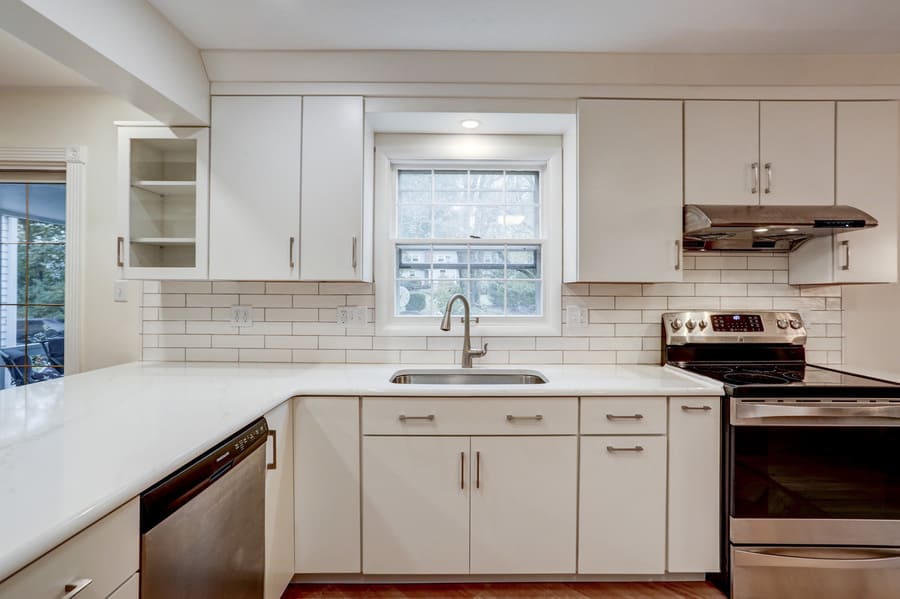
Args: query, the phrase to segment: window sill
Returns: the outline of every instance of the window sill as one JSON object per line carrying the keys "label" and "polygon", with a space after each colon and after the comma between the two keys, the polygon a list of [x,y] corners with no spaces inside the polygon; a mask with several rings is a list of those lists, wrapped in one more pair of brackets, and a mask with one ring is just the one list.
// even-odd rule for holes
{"label": "window sill", "polygon": [[[516,324],[471,324],[471,336],[476,337],[555,337],[561,335],[561,322],[556,324],[544,321]],[[463,324],[459,322],[458,318],[453,321],[451,331],[446,332],[439,329],[440,319],[435,318],[426,322],[414,323],[394,323],[383,325],[376,324],[376,335],[381,336],[463,336]]]}

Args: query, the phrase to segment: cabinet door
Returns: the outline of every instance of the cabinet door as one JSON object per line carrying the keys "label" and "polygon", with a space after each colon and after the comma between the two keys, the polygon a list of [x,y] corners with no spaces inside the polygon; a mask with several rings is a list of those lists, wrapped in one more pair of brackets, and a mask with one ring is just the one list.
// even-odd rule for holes
{"label": "cabinet door", "polygon": [[720,398],[669,398],[668,532],[668,572],[717,572],[720,568],[720,504],[722,492],[720,482],[720,434]]}
{"label": "cabinet door", "polygon": [[270,431],[267,449],[265,536],[265,589],[264,594],[266,599],[278,599],[294,575],[294,507],[293,484],[294,475],[293,452],[293,431],[290,401],[286,401],[265,415]]}
{"label": "cabinet door", "polygon": [[300,278],[306,280],[361,280],[363,261],[363,222],[364,202],[367,196],[364,189],[364,110],[362,97],[323,97],[303,97],[303,137],[300,255]]}
{"label": "cabinet door", "polygon": [[897,182],[898,160],[898,106],[895,101],[880,102],[838,102],[837,107],[837,203],[851,205],[866,211],[877,219],[879,226],[869,230],[835,235],[835,281],[841,283],[888,283],[897,281]]}
{"label": "cabinet door", "polygon": [[760,141],[762,204],[777,205],[829,205],[834,203],[835,115],[835,102],[811,101],[786,102],[760,102]]}
{"label": "cabinet door", "polygon": [[751,205],[759,203],[759,103],[755,101],[686,101],[684,108],[684,164],[685,204],[726,204]]}
{"label": "cabinet door", "polygon": [[300,221],[301,97],[238,97],[212,97],[210,179],[210,279],[290,280],[299,278],[298,262]]}
{"label": "cabinet door", "polygon": [[580,479],[579,557],[578,572],[584,574],[662,574],[666,568],[666,462],[667,444],[665,436],[602,436],[581,438]]}
{"label": "cabinet door", "polygon": [[469,572],[469,437],[363,437],[363,573],[368,574],[465,574]]}
{"label": "cabinet door", "polygon": [[566,264],[566,281],[661,282],[681,280],[682,199],[682,101],[607,100],[583,100],[578,102],[578,175],[579,183],[577,225],[577,265]]}
{"label": "cabinet door", "polygon": [[294,401],[295,510],[295,573],[360,573],[360,495],[359,398],[305,397]]}
{"label": "cabinet door", "polygon": [[108,599],[139,599],[140,582],[139,573],[136,572],[123,584],[110,595],[109,595]]}
{"label": "cabinet door", "polygon": [[576,437],[492,437],[472,438],[471,533],[471,574],[529,574],[574,573],[576,548],[577,462]]}

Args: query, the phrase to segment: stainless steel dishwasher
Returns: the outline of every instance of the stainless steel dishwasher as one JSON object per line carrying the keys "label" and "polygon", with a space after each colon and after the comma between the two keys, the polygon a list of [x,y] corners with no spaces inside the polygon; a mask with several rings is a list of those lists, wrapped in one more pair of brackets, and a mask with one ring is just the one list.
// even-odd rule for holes
{"label": "stainless steel dishwasher", "polygon": [[265,554],[265,445],[268,434],[267,422],[261,418],[143,493],[141,497],[141,557],[140,595],[142,599],[258,599],[263,597]]}

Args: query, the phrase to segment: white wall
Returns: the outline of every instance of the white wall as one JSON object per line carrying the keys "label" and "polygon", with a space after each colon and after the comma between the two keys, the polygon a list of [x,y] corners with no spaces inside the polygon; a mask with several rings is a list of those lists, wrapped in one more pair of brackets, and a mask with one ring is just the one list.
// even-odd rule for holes
{"label": "white wall", "polygon": [[44,89],[25,91],[0,90],[0,147],[17,146],[60,147],[71,145],[87,145],[87,191],[83,211],[82,307],[83,317],[81,329],[83,337],[80,344],[82,368],[87,370],[140,359],[139,324],[140,284],[136,282],[130,284],[128,303],[113,303],[112,298],[112,285],[116,275],[115,260],[115,240],[118,230],[115,190],[116,176],[116,131],[113,120],[148,120],[148,116],[122,100],[99,92]]}

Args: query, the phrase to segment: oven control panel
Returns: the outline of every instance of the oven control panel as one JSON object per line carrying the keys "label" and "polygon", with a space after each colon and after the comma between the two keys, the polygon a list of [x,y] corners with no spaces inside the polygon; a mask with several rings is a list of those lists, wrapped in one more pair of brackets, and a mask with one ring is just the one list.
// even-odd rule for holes
{"label": "oven control panel", "polygon": [[664,313],[662,317],[664,345],[682,345],[696,343],[757,343],[805,345],[807,335],[802,316],[796,312],[768,311],[758,312],[685,311]]}

